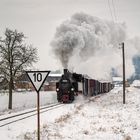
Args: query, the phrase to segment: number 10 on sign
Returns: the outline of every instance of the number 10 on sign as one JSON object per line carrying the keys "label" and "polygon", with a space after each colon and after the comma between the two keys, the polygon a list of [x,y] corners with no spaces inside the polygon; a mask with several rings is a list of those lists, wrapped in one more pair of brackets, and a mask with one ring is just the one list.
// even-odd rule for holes
{"label": "number 10 on sign", "polygon": [[35,73],[33,74],[34,78],[34,82],[38,81],[39,82],[43,81],[42,80],[42,74],[40,73]]}

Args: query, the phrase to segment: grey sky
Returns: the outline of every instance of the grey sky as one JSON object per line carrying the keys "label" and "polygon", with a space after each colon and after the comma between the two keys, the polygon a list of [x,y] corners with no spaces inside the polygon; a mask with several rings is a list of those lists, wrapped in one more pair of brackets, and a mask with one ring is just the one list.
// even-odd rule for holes
{"label": "grey sky", "polygon": [[[38,48],[38,52],[40,60],[35,66],[40,69],[54,69],[58,67],[52,67],[58,62],[52,59],[52,56],[49,51],[50,49],[50,42],[53,38],[57,26],[58,26],[65,20],[67,19],[73,14],[77,12],[84,12],[93,16],[96,16],[103,19],[112,20],[111,14],[110,13],[108,4],[108,0],[0,0],[0,37],[4,32],[6,27],[12,29],[16,29],[23,32],[28,38],[27,41],[31,44]],[[127,26],[127,31],[129,36],[132,37],[136,35],[140,36],[140,7],[139,9],[140,4],[140,0],[113,0],[115,7],[117,19],[117,22],[125,22]],[[109,0],[111,5],[112,4],[112,0]],[[111,8],[113,12],[113,7],[111,7]]]}

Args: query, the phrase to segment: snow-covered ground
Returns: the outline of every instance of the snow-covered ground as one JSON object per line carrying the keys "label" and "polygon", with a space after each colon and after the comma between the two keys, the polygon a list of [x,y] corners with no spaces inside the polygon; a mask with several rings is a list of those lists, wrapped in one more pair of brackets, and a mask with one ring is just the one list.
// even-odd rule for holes
{"label": "snow-covered ground", "polygon": [[[71,104],[67,104],[59,108],[54,109],[42,114],[41,115],[41,140],[132,140],[140,140],[140,89],[133,88],[131,87],[127,89],[126,94],[126,102],[125,106],[122,102],[122,88],[116,88],[109,93],[105,94],[100,97],[93,97],[89,99],[84,100],[83,96],[78,96],[76,100]],[[0,128],[0,135],[2,140],[36,140],[36,115],[34,117],[6,126]]]}
{"label": "snow-covered ground", "polygon": [[[19,111],[31,108],[36,107],[37,101],[37,94],[34,90],[34,92],[28,92],[24,91],[26,92],[14,92],[13,95],[13,109],[12,111],[7,109],[8,107],[8,93],[0,94],[0,115],[13,112]],[[41,106],[46,105],[53,103],[57,103],[56,92],[48,91],[44,92],[46,91],[40,91],[40,104]]]}

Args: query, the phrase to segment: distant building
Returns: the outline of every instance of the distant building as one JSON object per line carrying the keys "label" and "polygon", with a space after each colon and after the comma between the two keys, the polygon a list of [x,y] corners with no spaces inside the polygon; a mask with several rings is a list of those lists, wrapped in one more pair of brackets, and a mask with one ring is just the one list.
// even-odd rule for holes
{"label": "distant building", "polygon": [[47,78],[46,81],[49,82],[55,82],[59,81],[62,75],[63,74],[54,74],[50,73]]}
{"label": "distant building", "polygon": [[117,87],[122,86],[123,82],[123,78],[121,77],[112,77],[113,85],[114,83],[115,87]]}
{"label": "distant building", "polygon": [[63,74],[54,74],[50,73],[47,78],[46,81],[43,86],[43,90],[46,91],[55,91],[56,89],[56,81],[57,83],[60,79],[62,75]]}
{"label": "distant building", "polygon": [[[115,87],[118,87],[123,86],[123,78],[121,77],[113,77],[112,79],[113,81],[113,85],[114,83]],[[128,87],[130,87],[130,83],[126,80],[125,82],[125,86]]]}
{"label": "distant building", "polygon": [[[46,91],[52,91],[56,90],[56,81],[57,83],[60,79],[62,74],[52,74],[50,73],[47,78],[41,89],[41,90]],[[26,74],[24,74],[20,76],[17,80],[15,84],[15,89],[23,89],[30,90],[34,91],[34,87],[32,85],[29,79]]]}
{"label": "distant building", "polygon": [[121,77],[112,77],[113,82],[122,82],[123,80],[123,78]]}

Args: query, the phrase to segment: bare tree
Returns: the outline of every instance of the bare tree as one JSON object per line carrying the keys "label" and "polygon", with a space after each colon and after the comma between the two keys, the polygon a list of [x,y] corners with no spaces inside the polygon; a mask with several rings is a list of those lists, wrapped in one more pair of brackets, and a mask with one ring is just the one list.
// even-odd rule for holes
{"label": "bare tree", "polygon": [[14,30],[6,29],[5,34],[5,36],[3,40],[1,37],[0,42],[0,73],[7,79],[9,86],[9,103],[8,108],[11,109],[12,109],[12,89],[14,89],[14,82],[19,74],[21,74],[22,71],[29,66],[31,66],[33,62],[37,62],[37,49],[32,47],[32,45],[26,45],[24,42],[25,37],[23,33],[16,30]]}

